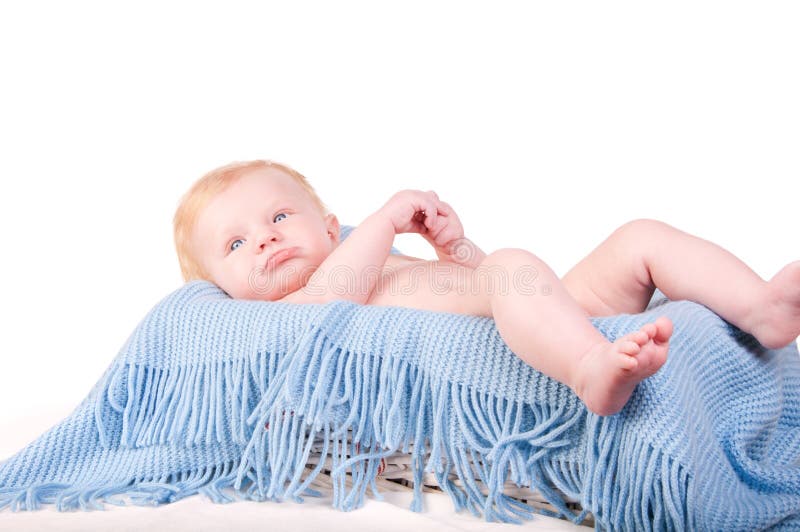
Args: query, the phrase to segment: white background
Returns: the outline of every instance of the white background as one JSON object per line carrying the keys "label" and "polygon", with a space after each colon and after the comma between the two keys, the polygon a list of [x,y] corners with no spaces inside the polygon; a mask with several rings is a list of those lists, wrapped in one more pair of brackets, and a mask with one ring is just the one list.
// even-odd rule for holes
{"label": "white background", "polygon": [[[270,5],[259,2],[26,2],[0,3],[0,279],[0,459],[67,415],[84,397],[148,309],[182,283],[172,245],[171,219],[180,194],[205,171],[236,159],[273,158],[303,172],[343,223],[356,224],[401,188],[434,189],[458,211],[469,236],[488,251],[505,246],[528,247],[562,275],[622,222],[639,217],[657,218],[725,246],[767,279],[800,254],[797,211],[800,167],[800,10],[794,2],[547,3],[513,2],[295,2]],[[434,257],[420,237],[402,236],[396,242],[406,253]]]}

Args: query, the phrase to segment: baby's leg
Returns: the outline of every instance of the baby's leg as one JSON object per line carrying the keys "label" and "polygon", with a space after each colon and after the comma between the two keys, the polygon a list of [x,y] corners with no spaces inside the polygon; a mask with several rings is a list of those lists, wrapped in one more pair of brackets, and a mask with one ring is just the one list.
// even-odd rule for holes
{"label": "baby's leg", "polygon": [[703,304],[737,327],[751,333],[766,347],[775,348],[787,345],[800,335],[800,261],[788,265],[767,283],[738,258],[717,245],[654,220],[636,220],[621,227],[564,277],[563,281],[569,292],[594,316],[643,310],[656,286],[672,300],[690,300]]}
{"label": "baby's leg", "polygon": [[626,403],[637,383],[656,372],[665,362],[673,324],[665,317],[611,343],[591,325],[586,313],[571,296],[558,278],[546,264],[527,251],[514,249],[502,249],[487,256],[476,271],[480,290],[487,298],[499,332],[512,351],[536,369],[570,386],[590,410],[601,415],[610,415],[620,410]]}

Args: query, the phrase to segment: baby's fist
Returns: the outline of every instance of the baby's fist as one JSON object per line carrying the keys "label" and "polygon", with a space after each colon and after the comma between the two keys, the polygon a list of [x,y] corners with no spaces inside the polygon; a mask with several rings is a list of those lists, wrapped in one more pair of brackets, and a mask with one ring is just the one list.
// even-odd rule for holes
{"label": "baby's fist", "polygon": [[436,194],[432,191],[425,192],[416,190],[403,190],[392,196],[379,212],[390,220],[397,234],[406,233],[415,233],[426,234],[434,227],[436,227],[440,203]]}
{"label": "baby's fist", "polygon": [[457,215],[450,205],[442,201],[438,201],[437,207],[438,211],[436,219],[431,225],[423,236],[428,240],[430,244],[436,248],[444,248],[465,237],[463,227]]}

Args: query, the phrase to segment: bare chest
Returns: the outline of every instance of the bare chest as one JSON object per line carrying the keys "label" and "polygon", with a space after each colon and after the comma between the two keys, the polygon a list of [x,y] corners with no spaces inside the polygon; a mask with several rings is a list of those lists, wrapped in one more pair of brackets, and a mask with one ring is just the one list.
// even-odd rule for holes
{"label": "bare chest", "polygon": [[401,255],[391,255],[387,260],[381,275],[377,280],[375,287],[367,300],[367,304],[383,306],[399,306],[436,311],[475,315],[489,315],[486,300],[472,283],[474,270],[461,265],[445,261],[420,259]]}

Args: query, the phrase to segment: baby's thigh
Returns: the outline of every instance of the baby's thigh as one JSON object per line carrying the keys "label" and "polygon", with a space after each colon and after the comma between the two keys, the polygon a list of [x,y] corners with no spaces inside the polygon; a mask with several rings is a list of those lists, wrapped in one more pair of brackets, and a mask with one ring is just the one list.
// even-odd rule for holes
{"label": "baby's thigh", "polygon": [[491,316],[490,299],[481,288],[481,280],[475,276],[475,270],[455,264],[438,261],[429,261],[415,264],[382,276],[379,280],[367,303],[372,305],[409,307],[425,310],[480,316]]}

